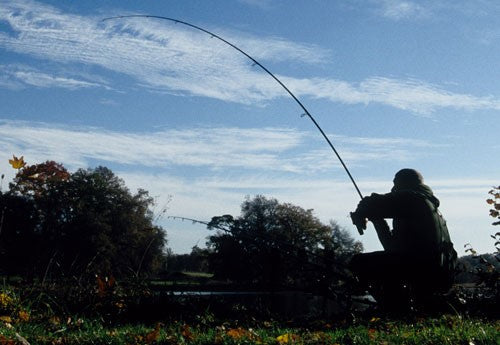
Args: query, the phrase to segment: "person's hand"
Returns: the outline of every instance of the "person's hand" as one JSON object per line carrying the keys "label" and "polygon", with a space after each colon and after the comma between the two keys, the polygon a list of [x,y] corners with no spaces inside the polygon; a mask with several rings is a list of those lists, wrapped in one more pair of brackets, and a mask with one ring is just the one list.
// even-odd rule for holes
{"label": "person's hand", "polygon": [[362,217],[361,215],[356,212],[351,212],[350,215],[353,223],[356,227],[360,235],[363,235],[364,231],[365,230],[366,230],[368,220],[366,217]]}

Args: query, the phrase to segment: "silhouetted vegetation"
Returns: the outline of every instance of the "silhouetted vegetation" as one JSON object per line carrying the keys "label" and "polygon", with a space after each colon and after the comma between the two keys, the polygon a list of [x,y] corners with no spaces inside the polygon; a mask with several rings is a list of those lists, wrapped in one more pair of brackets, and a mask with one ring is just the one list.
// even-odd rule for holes
{"label": "silhouetted vegetation", "polygon": [[209,273],[210,269],[208,260],[209,250],[204,248],[199,248],[198,246],[194,246],[190,254],[180,254],[168,253],[166,260],[166,267],[167,271],[172,272],[183,272],[187,271],[192,272],[198,272]]}
{"label": "silhouetted vegetation", "polygon": [[362,250],[362,244],[353,240],[349,233],[333,222],[326,225],[313,215],[313,211],[290,204],[279,203],[276,199],[258,196],[245,200],[241,207],[241,215],[237,217],[229,215],[213,217],[208,227],[217,231],[214,235],[210,236],[207,245],[209,249],[209,261],[216,278],[245,284],[262,285],[272,288],[287,287],[309,288],[313,286],[334,284],[343,278],[347,262],[352,255]]}
{"label": "silhouetted vegetation", "polygon": [[43,279],[51,277],[82,277],[87,274],[94,279],[94,275],[135,276],[155,272],[162,267],[164,260],[165,233],[161,228],[153,224],[153,215],[150,209],[154,201],[145,190],[140,190],[135,194],[130,193],[123,181],[107,168],[81,169],[71,174],[62,165],[52,161],[48,161],[44,163],[20,167],[7,192],[0,192],[0,208],[2,212],[0,243],[1,273]]}

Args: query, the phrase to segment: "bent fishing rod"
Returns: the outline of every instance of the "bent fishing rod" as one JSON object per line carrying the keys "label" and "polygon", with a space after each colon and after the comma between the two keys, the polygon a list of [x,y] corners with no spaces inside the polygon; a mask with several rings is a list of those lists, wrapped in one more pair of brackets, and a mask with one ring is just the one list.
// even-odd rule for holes
{"label": "bent fishing rod", "polygon": [[280,79],[258,61],[250,55],[237,46],[218,35],[203,28],[193,24],[180,20],[163,16],[135,14],[136,15],[125,15],[105,18],[101,21],[117,20],[127,18],[151,18],[165,20],[185,25],[187,26],[203,32],[219,40],[233,48],[245,56],[253,62],[253,64],[258,66],[275,80],[294,100],[301,108],[304,112],[304,115],[309,118],[320,132],[340,162],[356,190],[362,200],[363,196],[348,168],[328,137],[315,119],[303,104]]}

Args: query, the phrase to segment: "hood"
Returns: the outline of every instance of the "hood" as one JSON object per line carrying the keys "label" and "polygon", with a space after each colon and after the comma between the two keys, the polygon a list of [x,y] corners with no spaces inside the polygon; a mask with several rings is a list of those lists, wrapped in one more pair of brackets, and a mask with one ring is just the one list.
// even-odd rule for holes
{"label": "hood", "polygon": [[430,201],[436,206],[434,207],[439,207],[440,203],[439,201],[434,195],[430,187],[422,183],[417,185],[409,187],[409,186],[402,187],[398,187],[394,186],[391,191],[394,192],[399,192],[408,191],[417,193],[421,195]]}

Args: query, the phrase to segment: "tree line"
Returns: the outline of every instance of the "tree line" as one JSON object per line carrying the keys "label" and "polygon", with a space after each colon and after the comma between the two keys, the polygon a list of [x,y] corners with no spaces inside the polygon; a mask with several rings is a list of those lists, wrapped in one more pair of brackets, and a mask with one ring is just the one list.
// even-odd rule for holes
{"label": "tree line", "polygon": [[62,164],[51,161],[30,165],[15,157],[11,163],[18,172],[6,191],[0,191],[0,273],[40,279],[55,277],[73,277],[103,275],[119,277],[136,277],[153,276],[165,271],[201,271],[213,273],[214,279],[243,284],[257,284],[273,287],[293,286],[304,287],[336,279],[346,272],[348,259],[354,254],[362,251],[361,243],[353,240],[349,233],[334,222],[323,224],[310,210],[262,196],[247,197],[242,204],[240,216],[225,215],[213,217],[207,227],[213,232],[207,237],[206,248],[194,247],[190,254],[175,255],[167,246],[166,231],[155,223],[152,208],[154,201],[145,190],[140,189],[134,194],[126,187],[124,181],[106,167],[78,170],[70,174]]}

